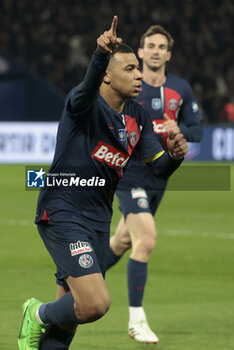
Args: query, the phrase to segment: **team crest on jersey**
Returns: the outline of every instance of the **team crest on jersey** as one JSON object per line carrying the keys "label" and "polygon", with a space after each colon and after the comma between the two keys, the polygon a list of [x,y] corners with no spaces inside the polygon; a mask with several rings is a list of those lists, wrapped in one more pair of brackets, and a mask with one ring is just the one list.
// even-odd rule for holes
{"label": "team crest on jersey", "polygon": [[151,102],[152,109],[157,110],[155,111],[160,110],[161,106],[161,99],[159,98],[153,98]]}
{"label": "team crest on jersey", "polygon": [[137,133],[134,131],[132,131],[129,136],[129,140],[132,146],[134,146],[137,140]]}
{"label": "team crest on jersey", "polygon": [[137,203],[139,207],[145,209],[149,207],[149,204],[148,199],[144,198],[139,198],[141,199],[138,199]]}
{"label": "team crest on jersey", "polygon": [[178,101],[174,99],[170,99],[172,100],[169,100],[168,104],[168,108],[173,111],[176,110],[176,109],[178,105]]}
{"label": "team crest on jersey", "polygon": [[118,129],[119,141],[122,143],[124,143],[126,139],[127,135],[127,130],[125,129]]}
{"label": "team crest on jersey", "polygon": [[79,263],[81,267],[85,268],[89,268],[92,267],[93,263],[93,258],[88,254],[82,254],[79,259]]}

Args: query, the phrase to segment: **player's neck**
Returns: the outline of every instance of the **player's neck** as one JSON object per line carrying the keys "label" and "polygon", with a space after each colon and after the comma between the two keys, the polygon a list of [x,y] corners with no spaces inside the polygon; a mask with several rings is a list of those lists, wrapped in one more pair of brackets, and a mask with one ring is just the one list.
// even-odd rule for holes
{"label": "player's neck", "polygon": [[105,85],[101,85],[100,89],[100,93],[101,95],[108,104],[110,107],[112,109],[118,113],[122,113],[122,112],[124,108],[125,100],[121,97],[113,93],[111,93],[111,90],[107,88],[106,87]]}
{"label": "player's neck", "polygon": [[146,67],[144,67],[143,70],[143,80],[149,85],[154,86],[152,87],[157,87],[161,86],[166,82],[166,78],[165,67],[161,67],[161,68],[155,71],[153,71]]}

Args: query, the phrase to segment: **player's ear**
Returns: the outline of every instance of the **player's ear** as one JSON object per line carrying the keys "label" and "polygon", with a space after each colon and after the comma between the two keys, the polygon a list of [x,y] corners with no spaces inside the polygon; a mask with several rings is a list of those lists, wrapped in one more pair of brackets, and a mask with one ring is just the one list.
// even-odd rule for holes
{"label": "player's ear", "polygon": [[168,51],[167,54],[167,61],[166,59],[167,62],[170,61],[172,55],[171,51]]}
{"label": "player's ear", "polygon": [[138,48],[138,56],[141,60],[143,57],[143,49],[142,48]]}
{"label": "player's ear", "polygon": [[108,72],[107,70],[103,79],[103,82],[106,84],[110,84],[110,76]]}

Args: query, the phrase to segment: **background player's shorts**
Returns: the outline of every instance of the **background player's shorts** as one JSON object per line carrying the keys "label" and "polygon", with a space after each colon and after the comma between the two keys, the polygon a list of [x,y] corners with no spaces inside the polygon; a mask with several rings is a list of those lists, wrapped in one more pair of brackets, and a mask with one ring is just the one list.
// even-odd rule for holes
{"label": "background player's shorts", "polygon": [[127,191],[123,190],[119,190],[116,192],[119,202],[119,209],[123,214],[125,219],[129,213],[133,213],[135,214],[143,212],[150,213],[154,216],[163,196],[165,190],[158,190],[156,191],[146,190],[142,188],[132,188]]}
{"label": "background player's shorts", "polygon": [[56,224],[48,222],[42,222],[37,225],[39,233],[49,253],[57,266],[57,272],[55,275],[57,278],[57,284],[67,287],[65,280],[68,276],[77,277],[95,273],[102,273],[103,277],[105,276],[106,264],[105,260],[109,247],[109,232],[102,232],[91,229],[79,224],[63,223]]}

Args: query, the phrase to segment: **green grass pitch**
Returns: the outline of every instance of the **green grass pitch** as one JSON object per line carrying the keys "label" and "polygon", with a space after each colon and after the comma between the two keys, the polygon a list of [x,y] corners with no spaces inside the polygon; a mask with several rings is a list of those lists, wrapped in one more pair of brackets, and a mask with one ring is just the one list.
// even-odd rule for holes
{"label": "green grass pitch", "polygon": [[[70,349],[89,350],[93,349],[108,350],[128,350],[148,348],[160,350],[234,350],[234,190],[227,191],[167,191],[156,217],[157,221],[158,235],[157,245],[150,259],[148,281],[145,292],[144,305],[150,325],[160,338],[160,344],[147,346],[138,344],[127,337],[128,308],[126,282],[126,273],[127,255],[113,268],[107,273],[106,282],[111,296],[112,304],[110,311],[104,318],[94,323],[80,326]],[[0,313],[1,317],[0,334],[0,350],[17,350],[17,338],[21,321],[21,305],[29,297],[35,296],[44,301],[54,300],[55,293],[54,266],[38,235],[33,222],[38,191],[25,191],[25,167],[21,165],[0,165],[0,231],[1,235],[0,258],[1,281],[0,286]],[[120,216],[116,200],[112,228],[112,233]],[[234,167],[232,163],[232,187],[234,187]]]}

